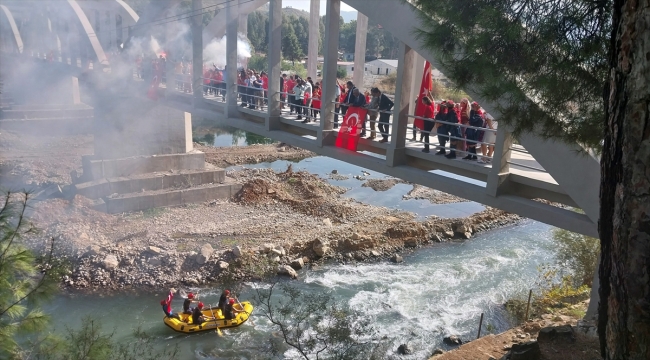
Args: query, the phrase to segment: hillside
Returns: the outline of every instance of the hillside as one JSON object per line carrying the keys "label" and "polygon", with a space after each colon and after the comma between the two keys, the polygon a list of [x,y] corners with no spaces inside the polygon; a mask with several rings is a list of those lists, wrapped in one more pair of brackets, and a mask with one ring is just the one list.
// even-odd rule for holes
{"label": "hillside", "polygon": [[[284,15],[290,16],[293,15],[297,17],[303,17],[307,19],[309,19],[309,12],[302,10],[290,7],[286,7],[282,9]],[[265,5],[256,10],[264,13],[268,13],[268,4]]]}

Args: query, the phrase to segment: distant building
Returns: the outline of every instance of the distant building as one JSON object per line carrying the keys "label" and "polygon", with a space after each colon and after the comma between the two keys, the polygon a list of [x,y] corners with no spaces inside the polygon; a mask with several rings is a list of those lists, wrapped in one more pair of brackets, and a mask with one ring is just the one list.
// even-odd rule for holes
{"label": "distant building", "polygon": [[386,59],[377,59],[367,63],[368,70],[373,74],[378,75],[388,75],[394,72],[396,72],[398,64],[398,60]]}
{"label": "distant building", "polygon": [[[338,62],[337,63],[337,68],[340,69],[345,69],[347,76],[353,76],[355,70],[354,63],[355,62],[348,62],[340,61]],[[370,68],[369,64],[365,64],[365,65],[364,71],[368,71],[371,69]]]}
{"label": "distant building", "polygon": [[353,53],[344,53],[342,56],[342,60],[348,62],[354,61],[354,57],[356,55]]}

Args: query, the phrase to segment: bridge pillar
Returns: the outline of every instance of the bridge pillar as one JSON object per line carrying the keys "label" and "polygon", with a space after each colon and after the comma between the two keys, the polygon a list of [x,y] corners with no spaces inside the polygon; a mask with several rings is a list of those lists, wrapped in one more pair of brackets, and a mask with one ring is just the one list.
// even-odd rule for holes
{"label": "bridge pillar", "polygon": [[281,44],[282,12],[282,0],[270,0],[269,5],[269,27],[268,32],[269,36],[268,57],[269,80],[268,99],[268,115],[266,121],[266,128],[268,131],[275,130],[279,130],[281,126],[280,120],[281,112],[280,82],[281,72],[281,47],[273,44]]}
{"label": "bridge pillar", "polygon": [[368,17],[359,12],[357,14],[356,32],[355,49],[353,80],[354,83],[360,90],[363,94],[364,85],[363,82],[365,69],[365,65],[366,43],[368,27]]}
{"label": "bridge pillar", "polygon": [[192,0],[192,8],[193,14],[191,23],[192,35],[193,56],[192,67],[192,75],[193,91],[194,107],[199,106],[203,101],[203,61],[202,16],[202,0]]}
{"label": "bridge pillar", "polygon": [[408,114],[411,101],[411,85],[413,78],[415,55],[415,51],[401,41],[399,50],[397,76],[396,83],[395,106],[393,110],[393,121],[390,132],[391,136],[389,146],[386,153],[386,159],[387,165],[392,167],[402,165],[405,163],[406,136],[409,119]]}
{"label": "bridge pillar", "polygon": [[510,161],[512,152],[511,148],[513,140],[511,133],[507,130],[505,126],[501,126],[497,130],[494,152],[492,162],[492,168],[488,176],[486,190],[489,195],[498,196],[501,191],[503,186],[507,184],[507,179],[509,175]]}
{"label": "bridge pillar", "polygon": [[239,20],[239,6],[232,5],[226,7],[227,22],[226,29],[226,72],[225,76],[226,86],[226,111],[225,113],[227,118],[238,117],[239,115],[239,111],[237,105],[237,76],[238,60],[237,49]]}
{"label": "bridge pillar", "polygon": [[319,12],[320,8],[320,0],[311,0],[310,7],[309,33],[308,38],[308,53],[307,72],[309,77],[316,81],[317,74],[318,54],[318,47],[320,35],[320,16]]}
{"label": "bridge pillar", "polygon": [[322,91],[322,103],[320,129],[317,140],[318,146],[333,145],[335,137],[332,134],[335,105],[336,89],[337,85],[336,80],[338,52],[340,6],[341,0],[327,0],[326,20],[325,29],[325,43],[323,48],[324,56]]}

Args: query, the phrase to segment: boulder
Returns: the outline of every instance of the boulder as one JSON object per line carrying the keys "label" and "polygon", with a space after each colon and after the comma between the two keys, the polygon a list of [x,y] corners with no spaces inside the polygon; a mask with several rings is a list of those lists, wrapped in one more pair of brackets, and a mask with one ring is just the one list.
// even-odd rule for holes
{"label": "boulder", "polygon": [[282,251],[278,249],[271,249],[269,252],[269,256],[273,257],[278,256],[282,256]]}
{"label": "boulder", "polygon": [[330,249],[327,242],[319,239],[318,239],[314,241],[312,248],[315,254],[320,257],[323,257]]}
{"label": "boulder", "polygon": [[391,238],[401,238],[422,237],[426,235],[427,229],[421,223],[415,222],[409,222],[405,223],[401,223],[397,225],[386,230],[386,234]]}
{"label": "boulder", "polygon": [[308,264],[310,261],[309,257],[305,256],[303,256],[302,259],[304,264]]}
{"label": "boulder", "polygon": [[329,218],[325,218],[323,221],[324,225],[328,226],[332,226],[332,223],[330,219]]}
{"label": "boulder", "polygon": [[335,169],[330,172],[333,174],[338,174],[338,170]]}
{"label": "boulder", "polygon": [[452,231],[444,231],[444,233],[442,234],[444,234],[446,238],[450,238],[450,239],[454,237],[454,232]]}
{"label": "boulder", "polygon": [[443,354],[446,352],[443,349],[437,348],[433,351],[432,356],[434,356]]}
{"label": "boulder", "polygon": [[374,248],[376,247],[376,241],[371,238],[367,237],[360,237],[356,240],[352,239],[345,239],[343,242],[343,246],[345,251],[351,251],[351,252],[364,250]]}
{"label": "boulder", "polygon": [[381,255],[378,251],[374,250],[372,250],[371,253],[371,255],[375,257],[379,257]]}
{"label": "boulder", "polygon": [[541,353],[538,341],[530,341],[518,344],[513,344],[510,353],[509,360],[539,360],[541,357]]}
{"label": "boulder", "polygon": [[443,240],[443,238],[437,233],[436,233],[431,236],[431,240],[437,242],[442,242]]}
{"label": "boulder", "polygon": [[290,266],[294,269],[298,270],[303,268],[304,266],[304,262],[302,258],[298,258],[291,261]]}
{"label": "boulder", "polygon": [[116,256],[111,254],[109,254],[104,258],[102,262],[103,266],[106,270],[111,270],[115,269],[119,266],[119,262]]}
{"label": "boulder", "polygon": [[457,221],[451,224],[454,233],[462,234],[467,233],[472,233],[472,227],[468,222],[462,221]]}
{"label": "boulder", "polygon": [[537,339],[540,343],[553,342],[561,341],[562,342],[571,343],[575,342],[576,339],[573,327],[570,325],[565,325],[561,326],[552,326],[543,328],[539,331]]}
{"label": "boulder", "polygon": [[280,256],[274,256],[276,257],[271,257],[271,261],[277,263],[279,263],[281,259],[280,260]]}
{"label": "boulder", "polygon": [[100,254],[102,250],[101,247],[100,247],[96,245],[91,245],[87,247],[87,251],[85,252],[84,256],[95,256]]}
{"label": "boulder", "polygon": [[353,240],[357,240],[361,239],[361,235],[355,232],[355,233],[352,234],[352,238]]}
{"label": "boulder", "polygon": [[217,266],[221,271],[225,270],[229,267],[229,263],[225,261],[221,260],[219,262],[218,260]]}
{"label": "boulder", "polygon": [[402,344],[398,347],[397,352],[398,354],[403,355],[409,355],[413,353],[413,349],[407,344]]}
{"label": "boulder", "polygon": [[232,250],[233,255],[237,258],[241,257],[243,252],[242,251],[241,247],[237,246],[235,246]]}
{"label": "boulder", "polygon": [[201,265],[206,263],[207,262],[214,251],[214,250],[210,244],[204,244],[201,248],[201,249],[198,255],[197,254],[195,260],[197,264]]}
{"label": "boulder", "polygon": [[290,277],[295,280],[298,276],[297,272],[290,266],[288,265],[283,265],[279,266],[277,271],[278,275],[285,275]]}
{"label": "boulder", "polygon": [[395,263],[399,263],[403,262],[403,258],[399,255],[398,254],[394,254],[389,260]]}
{"label": "boulder", "polygon": [[448,344],[446,345],[454,346],[463,344],[463,342],[459,335],[451,335],[443,338],[443,343]]}

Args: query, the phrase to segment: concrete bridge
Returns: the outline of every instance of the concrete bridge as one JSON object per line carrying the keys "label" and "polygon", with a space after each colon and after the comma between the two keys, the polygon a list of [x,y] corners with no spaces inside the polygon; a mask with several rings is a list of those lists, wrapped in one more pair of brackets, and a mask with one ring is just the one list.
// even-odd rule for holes
{"label": "concrete bridge", "polygon": [[[416,39],[413,30],[421,27],[419,10],[410,4],[397,0],[346,0],[346,4],[358,10],[356,68],[363,68],[368,19],[379,24],[401,40],[394,109],[391,114],[389,143],[361,139],[358,153],[334,147],[338,131],[333,125],[335,113],[335,86],[338,52],[340,0],[327,0],[323,73],[323,108],[319,121],[304,124],[281,109],[280,86],[282,0],[231,0],[224,2],[211,23],[203,29],[198,14],[208,11],[199,0],[193,0],[189,16],[192,26],[192,51],[194,68],[203,68],[203,49],[208,41],[226,33],[227,72],[226,97],[205,95],[200,91],[189,93],[180,92],[173,86],[161,87],[159,103],[198,116],[310,150],[322,155],[331,157],[565,229],[597,237],[600,171],[598,160],[584,153],[578,144],[567,144],[544,139],[533,133],[524,134],[514,139],[506,126],[499,126],[490,163],[484,164],[459,159],[453,160],[422,151],[423,143],[410,139],[413,120],[413,101],[416,97],[425,58],[444,74],[446,68],[436,61],[436,56]],[[47,57],[51,50],[34,39],[34,31],[51,35],[61,47],[55,60],[73,66],[85,66],[106,72],[112,65],[106,49],[115,49],[123,43],[128,47],[128,38],[146,37],[160,21],[170,21],[168,12],[179,0],[154,1],[140,18],[121,1],[54,1],[62,18],[74,19],[67,28],[58,20],[27,18],[21,3],[8,1],[0,9],[0,25],[3,30],[1,49],[5,52],[21,53],[26,56]],[[245,15],[268,3],[269,9],[269,47],[268,51],[269,87],[268,105],[262,111],[239,107],[237,89],[237,32],[245,32]],[[316,79],[316,57],[320,0],[312,0],[308,73]],[[468,88],[467,93],[498,120],[495,104],[483,101]],[[192,79],[194,89],[201,89],[202,74],[195,72]],[[107,35],[96,36],[106,24],[116,28]],[[355,83],[362,84],[363,71],[355,71]],[[169,61],[167,75],[174,71]],[[101,23],[107,13],[108,22]],[[57,25],[40,26],[44,23]]]}

